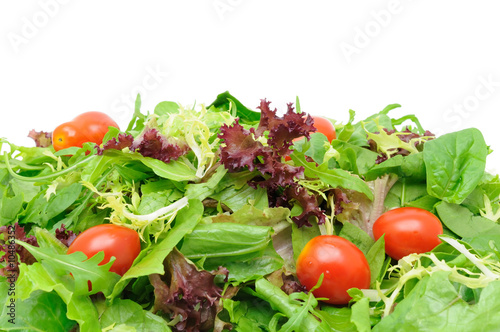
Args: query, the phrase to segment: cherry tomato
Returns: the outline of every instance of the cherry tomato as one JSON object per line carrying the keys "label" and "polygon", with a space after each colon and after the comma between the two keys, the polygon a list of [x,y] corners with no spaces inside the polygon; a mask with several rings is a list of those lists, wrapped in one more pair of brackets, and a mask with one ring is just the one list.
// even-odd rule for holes
{"label": "cherry tomato", "polygon": [[441,242],[438,236],[443,233],[442,225],[439,219],[435,215],[428,211],[423,209],[411,207],[401,207],[389,211],[381,215],[376,221],[373,226],[373,233],[376,241],[385,233],[385,252],[391,257],[398,260],[405,256],[414,253],[424,253],[430,251]]}
{"label": "cherry tomato", "polygon": [[322,235],[314,238],[308,242],[298,257],[296,267],[297,276],[300,282],[309,290],[316,285],[321,274],[325,276],[320,287],[313,292],[316,297],[329,298],[325,302],[332,304],[347,304],[351,298],[346,291],[351,288],[355,288],[364,289],[369,288],[371,275],[369,265],[363,253],[351,242],[341,237],[333,235]]}
{"label": "cherry tomato", "polygon": [[119,128],[114,120],[104,113],[98,112],[86,112],[74,118],[72,121],[61,124],[53,131],[52,141],[55,151],[71,147],[80,147],[87,142],[93,142],[100,145],[110,126],[113,127]]}
{"label": "cherry tomato", "polygon": [[58,151],[70,147],[74,146],[81,147],[83,143],[83,139],[79,133],[80,131],[79,127],[72,122],[68,122],[61,125],[56,128],[53,133],[52,142],[55,150]]}
{"label": "cherry tomato", "polygon": [[140,244],[140,239],[138,233],[133,230],[126,227],[112,224],[104,224],[92,227],[81,233],[71,244],[67,252],[69,254],[80,251],[84,253],[89,258],[101,251],[104,251],[104,258],[99,265],[103,265],[109,262],[113,255],[116,259],[110,269],[110,271],[122,275],[130,268],[134,260],[139,254],[141,249]]}
{"label": "cherry tomato", "polygon": [[312,116],[312,117],[314,121],[314,126],[317,130],[317,132],[324,134],[327,138],[329,142],[333,141],[336,137],[336,133],[335,128],[332,123],[328,119],[318,116]]}

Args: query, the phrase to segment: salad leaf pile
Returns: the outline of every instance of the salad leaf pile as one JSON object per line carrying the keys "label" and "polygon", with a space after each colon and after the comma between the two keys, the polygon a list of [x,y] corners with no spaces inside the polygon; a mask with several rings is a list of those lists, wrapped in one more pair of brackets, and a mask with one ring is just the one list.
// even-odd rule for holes
{"label": "salad leaf pile", "polygon": [[[414,114],[393,119],[389,112],[401,106],[395,103],[359,122],[351,110],[348,123],[334,122],[338,138],[330,142],[323,133],[316,132],[312,116],[301,112],[298,101],[281,114],[264,98],[254,112],[225,91],[210,106],[186,107],[173,102],[160,102],[152,112],[142,112],[139,95],[133,117],[124,132],[111,127],[100,147],[92,142],[56,152],[50,144],[50,132],[29,132],[37,147],[22,147],[1,138],[0,144],[4,151],[0,164],[0,329],[4,331],[313,331],[464,331],[474,329],[495,330],[500,324],[500,224],[500,177],[485,172],[486,156],[491,152],[479,130],[471,128],[437,137],[423,128]],[[308,240],[322,234],[336,234],[354,243],[365,255],[371,267],[371,289],[350,289],[352,300],[347,306],[326,305],[300,284],[295,273],[295,261]],[[419,207],[437,215],[445,228],[441,244],[429,253],[411,254],[396,262],[384,253],[384,239],[373,240],[372,225],[386,210],[399,207]],[[101,266],[102,253],[88,259],[80,252],[66,254],[67,248],[79,233],[93,226],[112,222],[138,231],[143,250],[123,277],[109,271],[112,261]],[[15,303],[15,315],[10,315],[9,303]]]}

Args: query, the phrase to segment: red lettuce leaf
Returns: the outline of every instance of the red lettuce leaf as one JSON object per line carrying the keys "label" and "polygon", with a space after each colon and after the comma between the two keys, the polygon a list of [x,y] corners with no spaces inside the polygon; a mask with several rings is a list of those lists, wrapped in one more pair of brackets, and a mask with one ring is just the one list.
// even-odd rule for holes
{"label": "red lettuce leaf", "polygon": [[[313,125],[313,119],[309,115],[305,116],[294,112],[292,104],[288,104],[288,109],[283,117],[279,117],[276,110],[269,109],[270,102],[262,99],[259,108],[261,112],[261,118],[257,129],[246,130],[237,120],[231,126],[223,125],[218,136],[223,142],[220,149],[221,162],[229,171],[234,172],[246,168],[252,171],[257,170],[263,175],[249,181],[249,185],[255,187],[259,186],[268,190],[269,206],[282,206],[291,207],[289,200],[294,200],[303,207],[303,214],[292,219],[299,226],[311,226],[309,218],[313,216],[318,217],[318,222],[323,223],[325,219],[323,212],[317,205],[316,197],[308,194],[307,190],[297,184],[296,179],[303,178],[304,168],[284,163],[284,157],[291,153],[290,147],[293,143],[293,139],[301,137],[309,138],[309,133],[316,131]],[[265,146],[257,139],[264,136],[267,131],[267,145]]]}
{"label": "red lettuce leaf", "polygon": [[[34,236],[27,237],[23,227],[16,222],[14,225],[4,226],[0,227],[0,250],[0,254],[4,253],[0,258],[0,262],[7,266],[0,269],[0,275],[9,277],[14,276],[15,280],[19,274],[19,265],[21,262],[29,265],[37,261],[28,250],[14,242],[14,238],[34,246],[38,246],[38,242]],[[16,254],[13,258],[14,251]]]}
{"label": "red lettuce leaf", "polygon": [[117,138],[113,138],[105,143],[101,149],[99,146],[96,146],[98,155],[102,155],[105,150],[115,149],[116,150],[121,150],[128,147],[129,149],[132,145],[134,140],[133,135],[120,133],[117,140]]}
{"label": "red lettuce leaf", "polygon": [[138,152],[145,157],[149,157],[160,160],[166,163],[170,162],[170,160],[175,160],[189,151],[187,146],[182,147],[178,145],[170,143],[166,137],[161,134],[155,128],[151,128],[145,130],[139,137],[135,139],[133,143],[130,147],[130,150]]}
{"label": "red lettuce leaf", "polygon": [[36,147],[48,147],[52,145],[52,132],[36,131],[34,129],[29,132],[28,137],[33,139],[35,141]]}
{"label": "red lettuce leaf", "polygon": [[166,137],[159,133],[157,129],[151,128],[147,128],[144,132],[135,139],[134,139],[132,135],[120,133],[118,138],[114,138],[105,143],[102,148],[96,147],[98,155],[102,155],[104,151],[112,149],[121,150],[128,147],[132,151],[136,151],[145,157],[149,157],[160,160],[166,163],[177,159],[181,156],[187,153],[189,149],[188,146],[178,146],[180,145],[170,143]]}
{"label": "red lettuce leaf", "polygon": [[264,188],[268,188],[272,190],[276,190],[281,187],[293,186],[297,182],[295,182],[294,178],[298,179],[303,177],[303,173],[304,171],[303,167],[297,167],[282,163],[276,160],[277,159],[273,159],[263,164],[259,164],[257,168],[263,174],[268,174],[271,176],[267,179],[262,181],[252,181],[250,184],[253,186],[258,185]]}
{"label": "red lettuce leaf", "polygon": [[316,196],[309,194],[307,190],[303,187],[297,185],[295,186],[290,186],[286,188],[281,199],[283,199],[280,204],[284,204],[280,206],[287,206],[291,200],[296,200],[300,205],[304,209],[300,215],[292,217],[292,221],[294,221],[297,225],[299,227],[305,226],[310,227],[312,226],[308,220],[312,217],[316,217],[318,221],[318,224],[323,224],[325,221],[325,215],[323,210],[319,206]]}
{"label": "red lettuce leaf", "polygon": [[262,136],[267,131],[269,132],[268,137],[268,144],[274,148],[279,155],[283,156],[287,155],[291,152],[289,148],[293,143],[293,139],[304,136],[309,139],[311,133],[316,131],[316,129],[313,125],[314,121],[310,115],[304,116],[295,112],[292,103],[287,104],[288,109],[287,110],[283,117],[277,117],[277,109],[271,110],[269,107],[270,103],[266,99],[262,99],[259,108],[261,111],[261,118],[258,126],[255,132],[256,136]]}
{"label": "red lettuce leaf", "polygon": [[291,275],[287,275],[284,273],[282,273],[281,277],[283,281],[283,285],[280,287],[285,293],[289,295],[293,293],[299,292],[303,292],[307,293],[307,288],[301,284],[300,283],[297,278],[290,274]]}
{"label": "red lettuce leaf", "polygon": [[223,290],[214,283],[215,275],[220,274],[225,275],[227,281],[228,270],[220,266],[219,270],[211,273],[203,270],[199,271],[192,263],[188,262],[178,250],[174,249],[167,257],[164,262],[165,271],[165,275],[153,274],[149,276],[150,281],[154,288],[155,300],[153,308],[153,312],[161,311],[166,314],[170,315],[170,319],[179,319],[179,321],[175,326],[176,331],[202,331],[209,330],[213,328],[217,312],[219,311],[219,302]]}
{"label": "red lettuce leaf", "polygon": [[237,118],[233,125],[229,126],[225,124],[221,127],[221,131],[218,137],[224,141],[225,145],[220,147],[220,153],[221,161],[230,172],[234,172],[246,167],[253,172],[257,163],[257,158],[261,156],[267,159],[272,155],[273,151],[268,147],[264,147],[262,143],[254,139],[252,132],[243,128],[239,123]]}
{"label": "red lettuce leaf", "polygon": [[342,191],[343,190],[339,188],[335,188],[334,190],[333,188],[334,202],[335,206],[334,207],[334,214],[337,215],[342,213],[344,208],[344,205],[351,203],[351,201],[348,197],[346,193]]}
{"label": "red lettuce leaf", "polygon": [[55,234],[56,238],[62,242],[62,243],[68,247],[70,246],[72,242],[76,239],[77,235],[72,231],[66,229],[64,224],[62,224],[61,227],[55,230]]}

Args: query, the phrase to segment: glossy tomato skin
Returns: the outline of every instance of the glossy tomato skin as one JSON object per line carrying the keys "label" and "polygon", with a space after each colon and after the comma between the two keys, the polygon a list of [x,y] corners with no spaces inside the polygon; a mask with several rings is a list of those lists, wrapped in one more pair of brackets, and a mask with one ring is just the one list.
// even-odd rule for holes
{"label": "glossy tomato skin", "polygon": [[298,257],[296,267],[297,276],[300,282],[309,290],[314,287],[317,283],[321,274],[324,273],[324,279],[320,287],[313,292],[316,297],[329,298],[325,302],[336,305],[347,304],[351,298],[347,292],[348,289],[353,288],[365,289],[370,287],[370,270],[369,265],[363,253],[351,242],[341,237],[333,235],[322,235],[314,238],[308,242]]}
{"label": "glossy tomato skin", "polygon": [[119,128],[118,124],[110,117],[107,114],[99,112],[87,112],[81,114],[73,119],[73,122],[80,126],[83,130],[83,134],[89,142],[93,142],[97,144],[101,144],[104,136],[108,131],[109,127]]}
{"label": "glossy tomato skin", "polygon": [[126,227],[112,224],[103,224],[90,228],[78,235],[76,239],[71,244],[67,252],[69,254],[79,251],[82,252],[89,258],[101,251],[104,251],[105,256],[99,265],[103,265],[109,262],[112,256],[117,257],[109,271],[122,275],[130,268],[133,262],[140,252],[141,248],[139,235],[133,230]]}
{"label": "glossy tomato skin", "polygon": [[110,127],[120,128],[119,127],[116,122],[106,114],[101,112],[87,112],[81,114],[73,119],[72,121],[62,124],[54,130],[52,140],[55,151],[71,147],[82,147],[83,144],[87,142],[92,142],[97,144],[101,144],[104,137]]}
{"label": "glossy tomato skin", "polygon": [[377,241],[384,233],[385,247],[386,253],[391,257],[398,260],[412,253],[424,253],[430,251],[441,243],[438,235],[443,234],[443,230],[441,222],[435,215],[428,211],[423,209],[411,207],[402,207],[388,211],[380,216],[373,225],[373,235]]}
{"label": "glossy tomato skin", "polygon": [[80,128],[72,122],[68,122],[60,125],[53,131],[52,141],[54,149],[57,151],[74,146],[81,147],[85,143],[83,138],[80,132]]}
{"label": "glossy tomato skin", "polygon": [[314,121],[314,126],[317,130],[317,132],[323,133],[327,138],[329,142],[332,142],[335,138],[336,140],[336,133],[335,128],[332,123],[332,122],[325,118],[318,116],[312,116],[312,117]]}

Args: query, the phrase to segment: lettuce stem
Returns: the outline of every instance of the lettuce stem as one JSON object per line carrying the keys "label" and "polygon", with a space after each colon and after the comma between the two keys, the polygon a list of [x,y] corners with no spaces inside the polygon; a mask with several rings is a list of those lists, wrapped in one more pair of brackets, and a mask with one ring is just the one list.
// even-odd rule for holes
{"label": "lettuce stem", "polygon": [[446,236],[443,236],[439,238],[450,245],[465,256],[471,262],[485,275],[490,278],[495,279],[499,279],[500,275],[496,274],[489,269],[473,254],[462,244],[456,240]]}
{"label": "lettuce stem", "polygon": [[27,177],[18,174],[13,170],[9,160],[8,154],[4,153],[3,155],[7,170],[12,177],[22,181],[31,182],[37,182],[42,181],[51,180],[60,176],[71,172],[81,166],[89,162],[93,157],[84,159],[67,168],[53,173],[48,175],[42,176]]}

